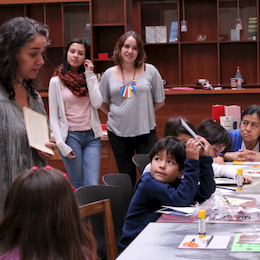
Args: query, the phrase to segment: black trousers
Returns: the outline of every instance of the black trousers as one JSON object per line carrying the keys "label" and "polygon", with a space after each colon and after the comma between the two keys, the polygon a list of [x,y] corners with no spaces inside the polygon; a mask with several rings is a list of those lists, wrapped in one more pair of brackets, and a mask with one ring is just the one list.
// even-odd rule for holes
{"label": "black trousers", "polygon": [[132,181],[133,187],[136,182],[136,168],[133,162],[132,163],[132,158],[135,153],[140,154],[148,154],[152,148],[158,140],[155,128],[148,134],[134,137],[120,137],[109,131],[108,130],[108,135],[113,151],[117,164],[120,173],[125,173],[130,175]]}

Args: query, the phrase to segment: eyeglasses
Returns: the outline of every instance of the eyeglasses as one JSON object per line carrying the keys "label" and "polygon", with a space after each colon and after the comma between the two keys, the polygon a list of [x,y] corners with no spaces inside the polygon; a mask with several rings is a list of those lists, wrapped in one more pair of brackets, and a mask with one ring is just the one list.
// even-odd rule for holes
{"label": "eyeglasses", "polygon": [[225,145],[220,145],[214,144],[216,145],[212,146],[212,148],[214,152],[216,157],[220,155],[217,155],[222,152],[223,152],[226,147]]}
{"label": "eyeglasses", "polygon": [[213,146],[212,148],[214,152],[216,158],[217,156],[218,158],[217,152],[216,154],[216,150]]}

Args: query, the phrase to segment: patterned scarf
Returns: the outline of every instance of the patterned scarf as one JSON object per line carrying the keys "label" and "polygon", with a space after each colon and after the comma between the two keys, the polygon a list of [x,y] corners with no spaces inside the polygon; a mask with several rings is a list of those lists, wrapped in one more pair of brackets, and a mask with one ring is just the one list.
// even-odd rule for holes
{"label": "patterned scarf", "polygon": [[55,76],[59,76],[64,85],[68,87],[73,94],[77,96],[82,98],[86,98],[88,95],[88,93],[86,81],[84,76],[83,73],[79,74],[80,73],[76,73],[70,70],[69,69],[65,75],[64,76],[61,72],[62,70],[62,66],[56,70],[55,71],[53,75],[53,77]]}

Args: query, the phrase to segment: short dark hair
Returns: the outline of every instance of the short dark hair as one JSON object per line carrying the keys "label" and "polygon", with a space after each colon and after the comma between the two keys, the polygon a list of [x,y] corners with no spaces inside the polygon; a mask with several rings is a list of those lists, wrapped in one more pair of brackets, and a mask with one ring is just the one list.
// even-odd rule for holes
{"label": "short dark hair", "polygon": [[80,218],[77,201],[68,178],[63,177],[63,173],[57,169],[47,169],[43,167],[36,169],[29,169],[20,174],[11,186],[6,197],[5,208],[5,213],[0,225],[0,254],[7,252],[14,248],[18,247],[20,251],[21,259],[82,259],[86,259],[86,255],[90,259],[94,259],[93,254],[96,248],[92,236],[89,234]]}
{"label": "short dark hair", "polygon": [[[181,117],[173,117],[168,119],[165,125],[164,133],[164,137],[169,136],[176,136],[176,137],[180,134],[186,134],[190,136],[192,136],[191,135],[182,124],[181,121]],[[197,131],[194,125],[186,119],[184,118],[182,118],[185,123],[197,134]]]}
{"label": "short dark hair", "polygon": [[[18,67],[17,54],[20,52],[21,48],[25,47],[28,43],[32,41],[36,35],[44,36],[47,40],[49,33],[47,26],[43,26],[34,20],[26,17],[16,17],[6,22],[1,26],[0,31],[0,79],[10,96],[10,98],[14,98],[15,94],[12,84],[12,81],[16,79],[16,71]],[[36,99],[36,93],[34,89],[37,83],[37,79],[31,80],[31,79],[26,82],[26,86]]]}
{"label": "short dark hair", "polygon": [[242,112],[241,120],[242,122],[243,117],[246,115],[251,114],[249,115],[256,113],[258,116],[260,121],[260,106],[256,104],[255,104],[253,105],[252,105],[248,107]]}
{"label": "short dark hair", "polygon": [[[63,56],[63,58],[62,71],[61,71],[63,75],[67,73],[67,72],[70,68],[70,66],[67,60],[67,54],[70,47],[73,43],[75,43],[82,44],[84,46],[85,50],[85,59],[91,59],[90,54],[90,50],[88,45],[86,41],[80,38],[75,38],[70,42],[66,48],[66,50]],[[79,69],[79,73],[80,73],[85,71],[84,64],[82,64]]]}
{"label": "short dark hair", "polygon": [[161,151],[165,149],[167,150],[167,154],[174,158],[179,166],[179,169],[180,171],[184,169],[184,164],[186,157],[186,151],[184,143],[177,138],[178,137],[171,136],[167,136],[156,143],[148,155],[151,161],[152,161],[153,157],[159,153]]}
{"label": "short dark hair", "polygon": [[213,120],[211,119],[204,119],[197,128],[198,132],[199,135],[203,137],[212,145],[220,144],[224,144],[226,147],[223,153],[232,149],[232,139],[230,135],[226,129],[224,127]]}
{"label": "short dark hair", "polygon": [[142,39],[136,32],[132,31],[128,31],[120,37],[116,44],[114,48],[114,62],[121,67],[122,67],[122,63],[121,50],[127,38],[128,38],[131,36],[135,38],[137,43],[138,51],[139,52],[134,64],[135,68],[137,68],[141,67],[144,62],[145,64],[146,59],[146,55],[144,49],[144,44]]}

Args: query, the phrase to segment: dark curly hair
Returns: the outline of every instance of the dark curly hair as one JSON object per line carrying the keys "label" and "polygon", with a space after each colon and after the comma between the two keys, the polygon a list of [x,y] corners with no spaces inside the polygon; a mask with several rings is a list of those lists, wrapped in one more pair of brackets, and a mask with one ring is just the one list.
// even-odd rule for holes
{"label": "dark curly hair", "polygon": [[[21,49],[34,39],[35,35],[40,35],[44,36],[47,40],[49,33],[47,26],[43,26],[38,23],[34,20],[30,19],[26,17],[16,17],[6,22],[1,26],[0,31],[0,79],[6,90],[10,94],[9,97],[11,99],[15,97],[15,93],[12,85],[12,81],[16,78],[16,71],[18,67],[17,56]],[[23,82],[35,98],[37,95],[35,89],[35,87],[38,79],[34,80],[28,79]]]}

